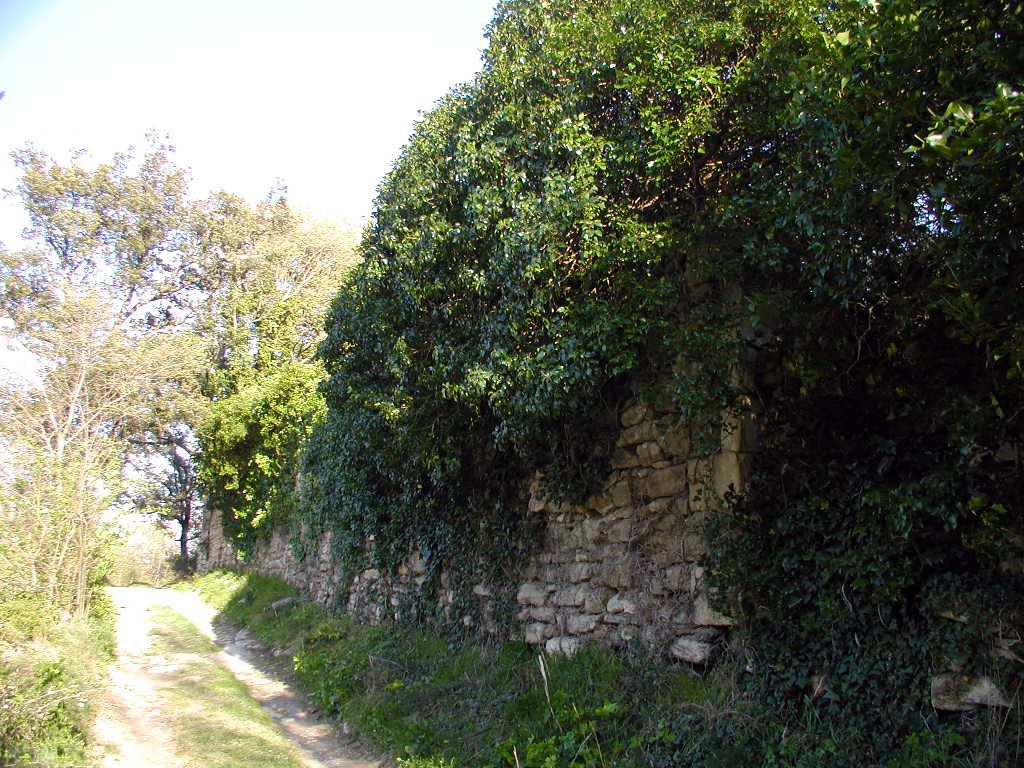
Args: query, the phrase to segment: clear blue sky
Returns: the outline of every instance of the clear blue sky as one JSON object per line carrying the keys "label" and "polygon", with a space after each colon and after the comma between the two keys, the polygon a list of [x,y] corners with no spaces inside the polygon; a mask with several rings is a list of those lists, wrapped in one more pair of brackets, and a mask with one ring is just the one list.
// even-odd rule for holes
{"label": "clear blue sky", "polygon": [[[63,161],[71,148],[86,148],[97,161],[131,145],[140,146],[148,129],[166,132],[177,149],[177,162],[192,169],[197,194],[223,188],[257,200],[280,178],[288,186],[290,202],[321,217],[358,224],[369,212],[375,188],[411,132],[415,120],[454,85],[469,80],[479,68],[485,30],[496,0],[153,0],[0,0],[0,89],[7,92],[0,104],[0,188],[12,188],[17,177],[8,153],[29,141]],[[22,221],[13,201],[0,203],[0,240],[13,246]]]}

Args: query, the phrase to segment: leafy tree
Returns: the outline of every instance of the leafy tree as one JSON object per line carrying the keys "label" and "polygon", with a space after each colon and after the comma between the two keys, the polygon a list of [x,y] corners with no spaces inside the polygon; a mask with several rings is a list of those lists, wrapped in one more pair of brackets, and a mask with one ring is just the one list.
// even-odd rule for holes
{"label": "leafy tree", "polygon": [[202,248],[205,309],[197,318],[197,330],[208,342],[208,367],[203,379],[203,392],[213,401],[197,428],[200,440],[199,473],[209,504],[223,516],[226,529],[244,552],[257,535],[268,532],[272,524],[286,522],[294,509],[299,458],[312,426],[322,420],[323,398],[316,389],[324,370],[311,359],[323,331],[323,317],[327,303],[356,259],[350,236],[327,226],[308,222],[291,210],[277,193],[254,207],[224,192],[206,202],[196,228]]}
{"label": "leafy tree", "polygon": [[187,338],[166,332],[187,303],[190,284],[188,237],[180,228],[186,198],[182,173],[169,163],[166,147],[152,146],[135,171],[128,155],[117,155],[112,163],[85,169],[77,160],[65,168],[32,148],[14,154],[23,174],[17,190],[30,216],[33,247],[21,253],[0,252],[0,301],[9,325],[8,341],[20,347],[33,370],[20,378],[8,375],[3,387],[2,435],[13,467],[8,498],[11,519],[19,521],[3,544],[13,591],[44,592],[55,608],[70,608],[81,614],[87,606],[93,571],[101,555],[100,515],[125,488],[119,471],[131,437],[137,436],[194,376],[195,356]]}

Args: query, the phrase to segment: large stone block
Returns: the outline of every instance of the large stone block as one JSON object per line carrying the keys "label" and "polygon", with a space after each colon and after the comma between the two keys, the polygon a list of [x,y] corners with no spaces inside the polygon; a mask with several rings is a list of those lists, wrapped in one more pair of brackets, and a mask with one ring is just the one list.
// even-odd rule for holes
{"label": "large stone block", "polygon": [[617,447],[625,448],[656,440],[658,436],[658,431],[654,423],[650,421],[643,421],[635,425],[625,429],[621,432],[617,443]]}
{"label": "large stone block", "polygon": [[713,656],[715,652],[715,644],[698,638],[690,636],[684,636],[677,639],[670,647],[669,652],[672,657],[685,662],[696,665],[706,664]]}
{"label": "large stone block", "polygon": [[729,617],[715,610],[709,603],[708,598],[705,594],[700,594],[694,599],[693,614],[692,620],[694,624],[700,626],[723,627],[733,626],[736,622]]}
{"label": "large stone block", "polygon": [[982,707],[1010,708],[1010,704],[1005,695],[989,676],[973,677],[962,675],[944,674],[934,677],[931,682],[931,702],[935,709],[945,711],[967,711]]}
{"label": "large stone block", "polygon": [[637,455],[641,463],[650,466],[664,458],[662,449],[658,442],[654,441],[643,443],[637,447]]}
{"label": "large stone block", "polygon": [[540,582],[526,582],[521,585],[517,593],[517,600],[519,604],[539,606],[544,604],[551,589],[548,584]]}
{"label": "large stone block", "polygon": [[750,457],[744,454],[733,452],[717,454],[712,460],[712,486],[716,495],[721,498],[725,498],[726,494],[731,490],[740,493],[744,490],[749,477],[750,463]]}
{"label": "large stone block", "polygon": [[559,636],[548,639],[545,645],[545,651],[550,655],[559,655],[572,656],[577,652],[580,646],[580,641],[579,637]]}
{"label": "large stone block", "polygon": [[632,487],[629,478],[621,478],[610,487],[608,494],[610,500],[615,507],[627,507],[632,505],[633,498]]}
{"label": "large stone block", "polygon": [[649,498],[654,499],[665,497],[673,497],[683,493],[687,487],[687,471],[685,465],[676,465],[653,471],[642,481],[642,493]]}
{"label": "large stone block", "polygon": [[648,407],[643,402],[634,402],[625,408],[622,413],[620,421],[621,425],[626,428],[632,427],[642,422],[651,418],[651,413]]}
{"label": "large stone block", "polygon": [[612,455],[611,463],[612,469],[629,469],[637,467],[641,465],[640,459],[634,452],[621,448],[617,448]]}
{"label": "large stone block", "polygon": [[558,633],[554,626],[543,623],[531,623],[524,628],[524,636],[525,642],[531,645],[538,645]]}
{"label": "large stone block", "polygon": [[604,586],[614,589],[628,588],[631,584],[632,578],[632,568],[629,562],[621,559],[619,561],[606,563],[597,569],[592,579],[595,583]]}
{"label": "large stone block", "polygon": [[589,614],[573,614],[568,617],[565,623],[565,629],[569,634],[574,635],[584,634],[592,632],[596,626],[599,620],[598,616]]}

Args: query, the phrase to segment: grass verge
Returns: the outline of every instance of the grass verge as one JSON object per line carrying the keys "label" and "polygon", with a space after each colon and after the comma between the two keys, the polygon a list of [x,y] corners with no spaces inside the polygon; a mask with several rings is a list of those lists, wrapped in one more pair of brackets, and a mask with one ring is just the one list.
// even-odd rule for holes
{"label": "grass verge", "polygon": [[253,700],[244,686],[211,657],[218,649],[187,620],[171,608],[153,608],[153,652],[164,654],[182,667],[161,694],[166,700],[170,711],[184,714],[172,721],[171,726],[179,751],[187,756],[187,766],[198,768],[301,768],[302,764],[289,740],[282,735],[267,713]]}

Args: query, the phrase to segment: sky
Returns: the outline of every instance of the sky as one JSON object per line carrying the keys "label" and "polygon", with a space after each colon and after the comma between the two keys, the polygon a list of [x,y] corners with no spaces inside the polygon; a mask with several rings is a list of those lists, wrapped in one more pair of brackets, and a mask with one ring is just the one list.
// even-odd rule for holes
{"label": "sky", "polygon": [[[9,153],[30,143],[64,163],[74,148],[85,148],[96,163],[132,146],[142,149],[147,131],[155,130],[169,137],[178,165],[192,169],[193,191],[198,197],[223,188],[256,202],[281,179],[293,207],[341,224],[360,228],[369,214],[376,187],[410,135],[418,118],[458,83],[469,81],[480,67],[485,31],[497,0],[8,0],[0,0],[0,145],[0,189],[13,189],[18,175]],[[25,221],[15,200],[0,200],[0,241],[14,246]]]}

